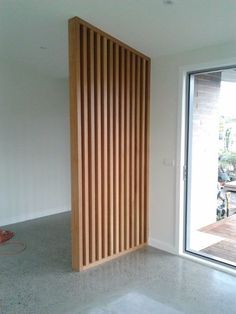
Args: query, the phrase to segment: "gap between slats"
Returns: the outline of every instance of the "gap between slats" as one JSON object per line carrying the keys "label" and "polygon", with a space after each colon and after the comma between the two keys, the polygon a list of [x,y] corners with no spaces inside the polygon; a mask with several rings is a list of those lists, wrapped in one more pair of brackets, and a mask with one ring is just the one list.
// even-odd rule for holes
{"label": "gap between slats", "polygon": [[130,210],[131,208],[130,217],[130,247],[133,248],[135,247],[135,118],[136,96],[136,92],[135,94],[136,86],[136,56],[133,54],[131,54],[132,58],[131,77],[131,99],[130,106],[131,104],[130,121],[130,142],[131,140],[130,147],[130,181],[131,179],[130,186],[131,189],[130,194]]}
{"label": "gap between slats", "polygon": [[113,102],[114,100],[113,121],[114,135],[113,139],[114,145],[114,182],[113,180],[114,186],[114,206],[115,210],[114,219],[114,254],[119,254],[119,230],[120,220],[119,211],[120,207],[119,188],[119,179],[120,175],[119,170],[119,100],[120,102],[119,95],[119,46],[116,42],[114,45],[114,61],[113,59],[114,68],[113,77],[114,87]]}
{"label": "gap between slats", "polygon": [[108,230],[108,236],[109,240],[108,247],[108,252],[109,256],[113,256],[114,246],[114,193],[114,189],[113,182],[114,178],[113,145],[113,106],[114,108],[113,97],[114,88],[113,79],[113,42],[108,40],[108,80],[107,78],[108,84],[108,175],[109,173],[108,182],[109,180],[108,189],[108,223],[109,221]]}
{"label": "gap between slats", "polygon": [[103,243],[102,250],[102,257],[105,258],[108,256],[108,157],[107,159],[108,153],[108,130],[107,125],[108,121],[107,104],[107,39],[104,37],[102,37],[101,46],[101,69],[102,67],[101,76],[101,92],[102,98],[101,105],[102,111],[101,115],[102,137],[101,147],[102,157],[102,245]]}
{"label": "gap between slats", "polygon": [[95,66],[95,164],[96,174],[94,179],[96,183],[96,259],[101,261],[102,257],[102,188],[101,171],[102,167],[101,152],[101,37],[99,34],[95,34],[95,40],[94,44],[95,48],[95,56],[94,60]]}
{"label": "gap between slats", "polygon": [[148,224],[148,191],[149,117],[150,80],[150,62],[91,29],[83,25],[79,25],[79,42],[77,47],[80,47],[79,56],[77,63],[78,95],[77,124],[78,132],[77,137],[78,153],[77,157],[81,171],[78,170],[79,179],[73,178],[73,184],[77,185],[80,190],[76,191],[73,185],[73,193],[80,193],[80,198],[74,198],[74,204],[78,204],[81,215],[74,215],[74,221],[80,221],[82,242],[80,246],[81,254],[77,253],[76,258],[82,258],[82,267],[87,268],[91,265],[136,248],[147,242]]}
{"label": "gap between slats", "polygon": [[136,79],[136,88],[135,92],[136,96],[135,120],[135,246],[139,245],[140,223],[140,216],[139,212],[140,206],[140,197],[139,199],[140,191],[140,57],[137,56],[136,61],[136,72],[137,70]]}

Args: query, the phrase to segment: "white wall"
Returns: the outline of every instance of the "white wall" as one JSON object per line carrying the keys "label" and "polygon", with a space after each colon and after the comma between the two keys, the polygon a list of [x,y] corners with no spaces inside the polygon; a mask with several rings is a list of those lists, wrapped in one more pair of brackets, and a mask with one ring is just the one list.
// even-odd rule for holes
{"label": "white wall", "polygon": [[180,173],[179,164],[179,145],[178,136],[180,127],[178,124],[179,111],[182,105],[180,100],[181,88],[180,74],[183,67],[195,69],[199,64],[206,64],[214,66],[228,63],[228,59],[234,59],[235,63],[236,53],[236,42],[218,46],[210,47],[175,55],[165,56],[157,58],[152,58],[151,114],[151,134],[150,157],[150,236],[149,243],[156,247],[173,252],[178,252],[178,239],[177,235],[178,206],[179,186],[176,180],[176,174]]}
{"label": "white wall", "polygon": [[0,66],[0,188],[0,225],[8,224],[55,213],[70,210],[70,184],[69,141],[69,108],[67,91],[68,87],[67,80],[60,80],[44,76],[23,65],[11,64],[1,61]]}
{"label": "white wall", "polygon": [[[25,66],[0,63],[0,204],[0,225],[21,221],[70,209],[69,128],[69,120],[67,88],[67,81],[54,79],[40,75]],[[236,43],[233,43],[194,51],[186,53],[156,58],[152,57],[151,129],[150,166],[150,244],[169,251],[177,251],[176,222],[178,214],[178,205],[176,201],[176,192],[178,196],[178,187],[176,183],[176,169],[179,165],[178,147],[177,142],[179,108],[181,107],[180,100],[180,68],[186,65],[194,68],[197,64],[223,61],[236,56]]]}

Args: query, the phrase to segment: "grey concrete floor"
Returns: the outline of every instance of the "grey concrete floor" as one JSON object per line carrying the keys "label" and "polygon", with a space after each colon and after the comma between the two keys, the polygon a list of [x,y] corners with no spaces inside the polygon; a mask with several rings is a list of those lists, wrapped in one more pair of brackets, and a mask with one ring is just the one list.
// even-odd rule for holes
{"label": "grey concrete floor", "polygon": [[19,255],[10,257],[0,256],[0,314],[16,314],[20,313],[29,314],[104,313],[138,313],[142,314],[149,313],[169,314],[176,313],[209,313],[213,314],[222,313],[236,313],[236,278],[232,276],[182,258],[151,248],[146,248],[119,258],[113,261],[81,273],[71,272],[70,243],[70,213],[61,214],[22,223],[11,225],[10,229],[16,232],[15,240],[24,241],[27,245],[27,249]]}

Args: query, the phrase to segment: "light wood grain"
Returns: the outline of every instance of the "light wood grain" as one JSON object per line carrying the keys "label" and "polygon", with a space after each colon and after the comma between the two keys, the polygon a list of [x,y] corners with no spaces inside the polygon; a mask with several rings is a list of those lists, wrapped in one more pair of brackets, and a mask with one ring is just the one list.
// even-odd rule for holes
{"label": "light wood grain", "polygon": [[69,21],[69,58],[70,80],[70,116],[71,138],[71,174],[72,196],[72,266],[74,270],[81,271],[142,247],[147,243],[148,229],[149,133],[150,71],[150,59],[142,54],[78,18],[74,18]]}
{"label": "light wood grain", "polygon": [[125,205],[124,200],[125,200],[124,195],[125,180],[124,169],[125,149],[124,149],[125,127],[125,117],[124,115],[125,111],[125,106],[124,108],[125,102],[125,81],[124,83],[125,77],[125,72],[124,74],[125,66],[125,61],[124,56],[125,52],[123,47],[121,47],[120,50],[120,92],[119,115],[119,127],[120,125],[119,131],[120,129],[119,136],[119,146],[120,144],[119,158],[120,176],[119,181],[120,189],[119,187],[120,195],[120,211],[119,209],[120,217],[120,223],[119,238],[120,236],[119,249],[121,253],[124,249],[124,239],[125,235],[124,216]]}
{"label": "light wood grain", "polygon": [[140,66],[141,62],[140,63],[140,58],[138,55],[137,60],[136,67],[137,71],[136,78],[136,90],[135,88],[136,100],[135,121],[135,245],[139,245],[140,223],[140,215],[139,211],[140,207],[140,70],[141,70]]}
{"label": "light wood grain", "polygon": [[107,85],[107,58],[108,60],[107,51],[107,40],[104,36],[102,39],[102,80],[101,78],[102,86],[102,188],[103,192],[102,207],[103,211],[102,212],[102,231],[103,253],[103,258],[106,258],[108,255],[108,122],[107,93],[108,92]]}
{"label": "light wood grain", "polygon": [[94,179],[96,180],[96,206],[97,210],[96,211],[97,215],[96,219],[97,241],[96,254],[97,252],[97,258],[99,261],[102,257],[102,180],[101,175],[102,177],[101,141],[101,36],[98,34],[96,34],[96,39],[95,41],[96,45],[95,54],[96,52],[95,60],[95,64],[96,78],[95,82],[96,92],[95,100],[96,112],[95,130],[96,146],[95,145],[96,152],[95,156],[96,160],[96,175]]}
{"label": "light wood grain", "polygon": [[145,162],[145,139],[146,117],[146,97],[145,93],[146,87],[146,61],[142,59],[141,70],[141,96],[140,94],[141,105],[140,110],[141,108],[140,117],[140,228],[140,243],[144,243],[145,235],[145,219],[144,221],[145,215]]}
{"label": "light wood grain", "polygon": [[126,91],[125,100],[125,241],[125,248],[127,251],[130,247],[130,108],[131,110],[130,101],[131,97],[130,80],[130,73],[131,69],[130,68],[130,51],[126,51],[126,69],[125,73],[126,77],[126,86],[125,93]]}
{"label": "light wood grain", "polygon": [[114,203],[115,209],[114,225],[115,231],[115,243],[114,249],[115,249],[114,253],[119,253],[119,229],[120,225],[119,221],[120,215],[119,216],[120,210],[119,183],[120,182],[119,163],[119,107],[119,45],[115,43],[115,47],[114,62],[115,62],[114,67],[115,72],[114,73],[114,83],[115,85],[114,90],[115,88],[114,95],[114,165],[115,169],[114,174],[114,193],[115,205]]}
{"label": "light wood grain", "polygon": [[88,142],[88,97],[87,64],[87,28],[83,25],[81,28],[81,42],[82,50],[81,48],[82,60],[82,78],[81,83],[82,89],[81,87],[82,92],[81,99],[82,117],[81,122],[82,132],[82,160],[83,194],[83,231],[84,235],[83,237],[84,241],[83,248],[83,260],[84,265],[89,265],[89,239],[90,235],[89,228],[89,171],[88,157],[89,155]]}
{"label": "light wood grain", "polygon": [[113,42],[109,41],[109,48],[108,59],[109,57],[108,65],[109,63],[108,70],[108,99],[109,103],[108,108],[108,131],[109,129],[108,136],[109,136],[108,143],[109,147],[108,149],[109,171],[108,169],[109,175],[109,182],[108,186],[109,192],[109,245],[109,256],[113,255],[114,249],[114,185],[113,187],[114,179],[114,166],[113,159],[114,155],[113,146],[113,116],[114,112],[113,110],[114,104],[113,100],[114,90],[113,77],[114,73],[113,68],[114,64],[113,63]]}
{"label": "light wood grain", "polygon": [[89,89],[89,157],[89,165],[90,163],[89,171],[90,175],[89,178],[89,182],[90,186],[89,187],[91,192],[90,195],[90,262],[95,262],[96,258],[96,208],[95,204],[96,200],[95,195],[96,191],[95,180],[94,181],[95,175],[95,100],[94,102],[95,96],[95,92],[94,87],[95,83],[94,72],[94,34],[93,30],[89,30]]}
{"label": "light wood grain", "polygon": [[145,232],[144,239],[145,244],[148,240],[149,228],[149,175],[149,161],[150,147],[149,149],[150,143],[150,94],[151,84],[150,80],[151,76],[151,61],[149,60],[147,61],[146,62],[146,90],[145,88],[146,96],[146,122],[145,127],[146,125],[145,132],[145,175],[146,173],[145,180],[145,205],[144,226]]}
{"label": "light wood grain", "polygon": [[111,40],[114,43],[116,43],[121,46],[132,52],[137,55],[149,61],[150,61],[150,58],[144,54],[123,42],[107,33],[84,20],[76,16],[72,18],[69,20],[73,20],[76,24],[77,23],[81,25],[85,25],[88,29],[93,29],[95,33],[99,34],[102,36],[106,37],[106,38]]}
{"label": "light wood grain", "polygon": [[81,65],[80,54],[80,34],[79,29],[80,25],[74,20],[69,20],[69,66],[70,74],[69,78],[70,82],[70,134],[71,156],[71,191],[72,209],[71,222],[72,244],[72,270],[79,271],[83,269],[83,239],[82,216],[82,175],[81,177],[82,169],[82,163],[81,140],[82,136],[81,123],[81,109],[80,105],[81,100],[80,69]]}
{"label": "light wood grain", "polygon": [[136,57],[133,53],[132,56],[132,60],[131,81],[131,87],[132,91],[131,98],[131,103],[130,124],[130,139],[131,143],[130,147],[131,151],[130,156],[131,154],[130,163],[130,181],[131,179],[130,186],[131,186],[130,201],[131,214],[130,231],[131,247],[132,249],[135,245],[135,121],[136,99],[135,95],[136,96],[135,92],[136,86]]}

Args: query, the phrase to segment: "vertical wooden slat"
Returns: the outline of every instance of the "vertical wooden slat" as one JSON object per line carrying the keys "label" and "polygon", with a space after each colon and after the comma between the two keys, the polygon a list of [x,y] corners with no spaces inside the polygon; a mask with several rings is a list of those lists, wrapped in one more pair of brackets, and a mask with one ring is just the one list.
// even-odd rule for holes
{"label": "vertical wooden slat", "polygon": [[108,134],[107,123],[108,123],[107,116],[107,40],[104,36],[102,39],[102,180],[102,189],[103,193],[102,202],[102,226],[103,258],[106,258],[108,255],[108,157],[107,159],[108,153],[108,139],[107,132]]}
{"label": "vertical wooden slat", "polygon": [[141,140],[140,149],[140,185],[141,185],[140,190],[140,228],[141,226],[140,233],[140,243],[144,243],[145,227],[145,138],[146,116],[146,92],[145,94],[146,86],[146,60],[142,60],[141,83],[141,93],[140,97],[141,101],[140,125],[140,142]]}
{"label": "vertical wooden slat", "polygon": [[94,181],[95,175],[95,110],[94,95],[95,97],[94,88],[94,34],[93,30],[89,30],[89,64],[88,69],[89,73],[89,92],[88,96],[89,100],[89,173],[90,195],[90,212],[89,210],[90,216],[90,262],[94,262],[96,259],[96,234],[95,225],[96,221],[95,212],[95,179]]}
{"label": "vertical wooden slat", "polygon": [[82,168],[83,182],[83,220],[84,228],[83,233],[84,243],[83,247],[84,261],[83,260],[84,265],[89,265],[89,175],[88,152],[89,154],[88,147],[88,92],[87,69],[87,29],[85,26],[81,26],[81,33],[82,47],[81,51],[83,64],[82,69],[82,78],[81,82],[82,86],[81,85],[82,95],[82,122],[81,120],[82,126],[82,160],[83,164]]}
{"label": "vertical wooden slat", "polygon": [[132,93],[131,98],[131,103],[130,124],[130,139],[131,143],[130,148],[131,152],[130,153],[131,158],[130,159],[130,181],[131,179],[130,185],[131,189],[130,198],[131,196],[130,203],[131,212],[130,219],[130,230],[131,248],[134,248],[135,244],[135,105],[136,107],[135,98],[135,94],[136,82],[135,78],[136,74],[136,58],[135,54],[132,54],[132,63],[131,84]]}
{"label": "vertical wooden slat", "polygon": [[119,231],[120,241],[120,251],[122,252],[124,249],[124,238],[125,234],[124,221],[124,206],[125,208],[124,199],[124,186],[125,182],[124,167],[124,157],[125,159],[124,150],[124,131],[125,126],[124,122],[124,109],[125,111],[124,104],[125,96],[124,73],[125,68],[124,49],[122,46],[120,49],[120,95],[119,122],[120,127],[119,140],[120,148],[119,161],[120,171],[119,175],[120,175],[119,181],[120,187],[119,192],[120,190],[120,227]]}
{"label": "vertical wooden slat", "polygon": [[109,162],[109,185],[108,183],[109,191],[109,256],[113,255],[114,245],[114,222],[113,224],[114,218],[114,195],[113,182],[114,178],[113,175],[114,171],[113,166],[113,115],[113,96],[114,92],[113,87],[113,42],[109,41],[109,61],[108,76],[109,74],[108,81],[109,86],[108,91],[109,95],[108,118],[108,123],[109,145],[109,158],[108,156]]}
{"label": "vertical wooden slat", "polygon": [[114,205],[115,209],[114,224],[115,234],[114,253],[118,254],[119,250],[119,208],[120,204],[119,199],[119,148],[119,45],[115,43],[114,66],[114,85],[115,83],[114,90],[114,125],[114,168],[115,166],[114,173],[114,200],[115,204]]}
{"label": "vertical wooden slat", "polygon": [[81,66],[80,51],[80,35],[79,24],[73,20],[69,20],[69,58],[70,80],[70,131],[71,153],[71,189],[72,211],[71,219],[72,243],[72,266],[73,270],[78,271],[82,270],[83,266],[83,238],[82,215],[83,194],[82,191],[82,153],[81,146],[82,148],[81,111],[81,83],[80,70]]}
{"label": "vertical wooden slat", "polygon": [[136,92],[136,98],[135,119],[135,245],[139,245],[140,222],[139,208],[140,208],[139,196],[140,190],[140,58],[141,57],[137,56],[137,62],[136,87],[135,94]]}
{"label": "vertical wooden slat", "polygon": [[130,53],[127,49],[126,54],[126,73],[125,71],[126,79],[126,92],[125,113],[125,193],[125,214],[126,218],[125,221],[125,225],[126,231],[125,229],[126,238],[125,249],[128,250],[130,246],[130,95],[131,97],[130,92],[131,92],[130,87]]}
{"label": "vertical wooden slat", "polygon": [[150,127],[150,82],[151,72],[150,74],[151,68],[151,61],[149,60],[150,61],[146,61],[146,90],[145,88],[146,95],[146,119],[145,138],[146,142],[145,143],[145,175],[146,173],[145,180],[145,229],[144,242],[146,243],[148,239],[149,227],[149,214],[148,216],[149,201],[149,155]]}
{"label": "vertical wooden slat", "polygon": [[96,254],[97,260],[101,260],[102,256],[102,188],[101,171],[102,167],[101,154],[101,38],[100,34],[96,34],[95,39],[95,70],[96,74],[95,87],[96,91],[95,100],[96,111],[95,112],[95,118],[96,140],[95,138],[96,148],[95,156],[96,162],[96,174],[95,178],[96,182],[96,229],[97,241]]}
{"label": "vertical wooden slat", "polygon": [[143,245],[147,242],[148,230],[148,200],[149,118],[150,86],[150,60],[140,53],[78,18],[72,18],[69,23],[70,90],[71,147],[72,209],[72,264],[74,270],[83,270]]}

